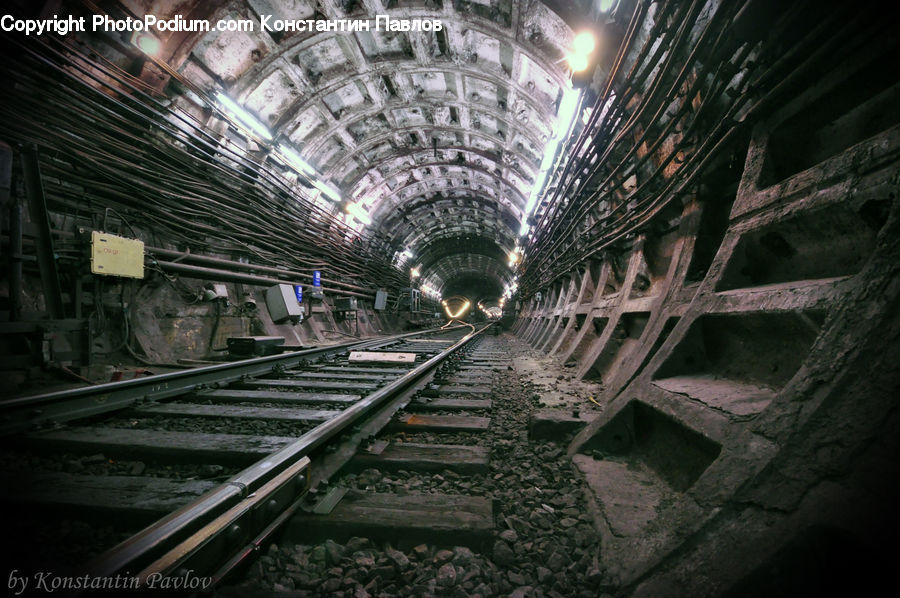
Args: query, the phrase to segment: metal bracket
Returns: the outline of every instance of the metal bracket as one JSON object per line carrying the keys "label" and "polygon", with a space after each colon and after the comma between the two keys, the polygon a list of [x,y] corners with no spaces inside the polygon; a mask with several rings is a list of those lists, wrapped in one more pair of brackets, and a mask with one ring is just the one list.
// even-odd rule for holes
{"label": "metal bracket", "polygon": [[319,515],[329,515],[347,493],[349,489],[345,487],[333,487],[328,492],[312,509],[312,512]]}

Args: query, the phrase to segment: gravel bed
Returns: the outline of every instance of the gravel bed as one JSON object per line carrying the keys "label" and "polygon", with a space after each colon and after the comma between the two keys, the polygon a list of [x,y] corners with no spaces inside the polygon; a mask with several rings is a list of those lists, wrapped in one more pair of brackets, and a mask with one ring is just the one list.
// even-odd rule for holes
{"label": "gravel bed", "polygon": [[[452,399],[455,400],[463,399],[461,400],[478,400],[491,399],[493,395],[489,394],[463,393],[461,392],[446,392],[442,391],[439,398],[434,400]],[[461,411],[454,411],[453,414],[460,415],[466,413]],[[484,384],[484,386],[491,386],[490,382]]]}
{"label": "gravel bed", "polygon": [[[333,483],[382,492],[451,493],[487,496],[495,500],[496,537],[484,553],[460,547],[423,544],[402,552],[387,544],[374,545],[369,539],[354,538],[343,545],[330,541],[313,545],[273,545],[252,565],[244,578],[217,591],[222,596],[265,596],[279,591],[291,596],[329,596],[340,598],[411,596],[558,598],[572,596],[595,597],[614,590],[599,562],[600,541],[585,503],[584,484],[565,454],[565,443],[528,441],[527,426],[531,412],[540,406],[540,389],[522,382],[514,371],[502,370],[494,381],[492,420],[490,434],[395,434],[381,436],[394,442],[430,442],[446,444],[482,444],[491,446],[491,467],[489,475],[463,477],[444,470],[438,475],[401,472],[387,474],[373,470],[341,476]],[[525,349],[509,336],[487,339],[484,346],[494,350],[505,349],[514,357]]]}
{"label": "gravel bed", "polygon": [[224,402],[220,403],[213,400],[200,401],[171,401],[165,404],[170,405],[204,405],[208,406],[217,405],[232,407],[258,408],[297,409],[323,411],[340,411],[353,403],[335,403],[325,404],[318,402],[291,401],[290,403],[241,401],[242,402]]}
{"label": "gravel bed", "polygon": [[17,541],[5,561],[10,569],[19,568],[21,572],[49,571],[59,575],[81,573],[79,566],[91,560],[129,537],[138,530],[123,530],[97,522],[72,519],[56,519],[45,514],[31,513],[24,515],[16,512],[3,526],[9,542],[15,539],[27,539],[27,541]]}
{"label": "gravel bed", "polygon": [[216,418],[194,417],[172,417],[160,415],[122,418],[108,421],[107,425],[111,427],[133,429],[145,429],[149,430],[189,432],[212,434],[239,434],[261,436],[271,436],[298,437],[318,425],[316,423],[276,421],[256,419],[247,419],[223,417]]}
{"label": "gravel bed", "polygon": [[48,455],[36,454],[24,451],[5,451],[0,456],[0,471],[17,472],[58,472],[72,474],[102,476],[106,475],[166,478],[183,480],[200,479],[215,481],[222,481],[239,472],[242,468],[208,463],[198,464],[172,463],[152,461],[128,460],[115,460],[101,453],[86,455],[67,453]]}
{"label": "gravel bed", "polygon": [[378,437],[394,443],[400,443],[404,442],[426,444],[471,445],[479,445],[484,446],[489,445],[491,441],[491,437],[489,433],[469,433],[465,432],[451,433],[409,432],[394,432],[396,433],[383,434]]}
{"label": "gravel bed", "polygon": [[368,469],[356,474],[345,474],[334,481],[334,485],[354,489],[378,492],[388,492],[400,495],[415,494],[448,494],[478,496],[487,496],[492,485],[488,476],[476,475],[462,475],[450,470],[444,470],[437,474],[420,473],[401,470],[394,472],[383,472],[376,469]]}
{"label": "gravel bed", "polygon": [[404,410],[396,415],[399,416],[414,414],[432,416],[442,416],[446,415],[459,416],[490,417],[491,413],[490,409],[468,409],[464,411],[449,409],[442,409],[438,410],[432,409],[418,409],[416,405],[410,405]]}

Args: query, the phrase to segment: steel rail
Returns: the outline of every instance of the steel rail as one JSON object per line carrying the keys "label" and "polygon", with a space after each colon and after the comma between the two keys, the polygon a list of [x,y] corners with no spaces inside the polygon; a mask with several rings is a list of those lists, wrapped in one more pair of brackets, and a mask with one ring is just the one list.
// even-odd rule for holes
{"label": "steel rail", "polygon": [[[293,507],[306,488],[309,478],[307,465],[311,454],[348,428],[365,419],[391,399],[418,383],[441,363],[487,329],[489,325],[478,330],[474,329],[445,350],[349,407],[338,415],[301,436],[294,442],[237,474],[222,485],[148,527],[106,552],[88,565],[88,574],[100,577],[110,576],[129,571],[140,571],[138,576],[143,582],[155,575],[167,575],[180,570],[189,570],[197,574],[218,570],[223,562],[232,562],[237,554],[242,552],[250,539],[258,537],[260,532],[272,533],[272,523]],[[203,552],[204,547],[216,554],[214,558]]]}
{"label": "steel rail", "polygon": [[362,341],[356,341],[202,367],[130,380],[9,399],[0,402],[0,436],[28,431],[37,426],[87,417],[121,409],[140,402],[167,398],[214,386],[220,386],[246,378],[264,375],[297,366],[303,360],[351,349],[369,348],[419,335],[440,332],[439,328]]}

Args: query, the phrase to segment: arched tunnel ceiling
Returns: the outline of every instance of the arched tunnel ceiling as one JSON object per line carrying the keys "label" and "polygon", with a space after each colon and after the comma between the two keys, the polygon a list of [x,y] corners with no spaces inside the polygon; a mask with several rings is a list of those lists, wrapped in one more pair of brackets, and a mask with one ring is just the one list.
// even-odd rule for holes
{"label": "arched tunnel ceiling", "polygon": [[[441,260],[457,255],[462,255],[487,258],[501,264],[506,263],[507,255],[502,248],[498,246],[496,238],[484,236],[461,236],[455,231],[437,232],[424,241],[421,252],[411,260],[411,264],[420,268],[426,278]],[[508,267],[501,278],[507,279],[512,275]],[[431,285],[439,289],[439,285]]]}
{"label": "arched tunnel ceiling", "polygon": [[485,297],[493,298],[502,294],[504,284],[508,277],[509,268],[505,264],[492,257],[473,253],[458,253],[443,257],[432,264],[428,274],[424,277],[424,282],[439,290],[444,296],[459,295],[464,295],[476,300]]}
{"label": "arched tunnel ceiling", "polygon": [[471,300],[474,306],[479,302],[495,301],[503,294],[503,286],[494,281],[479,274],[467,273],[463,272],[454,277],[445,287],[444,296],[462,296]]}
{"label": "arched tunnel ceiling", "polygon": [[[258,18],[262,14],[284,19],[372,19],[371,31],[310,33],[212,32],[195,41],[179,70],[199,85],[225,85],[229,94],[268,126],[276,140],[289,143],[348,199],[356,200],[369,212],[374,228],[392,251],[412,250],[418,258],[434,251],[468,254],[473,239],[495,247],[470,254],[473,258],[423,263],[423,281],[432,273],[442,285],[472,267],[488,280],[508,280],[505,254],[514,244],[534,179],[555,124],[558,102],[568,81],[563,58],[573,34],[569,26],[543,2],[502,0],[400,2],[315,0],[234,0],[215,11],[216,18]],[[382,13],[397,18],[440,19],[442,31],[376,32],[374,16]]]}
{"label": "arched tunnel ceiling", "polygon": [[404,238],[408,247],[415,247],[414,262],[427,272],[436,258],[455,252],[479,253],[503,260],[508,252],[515,246],[515,236],[511,229],[517,225],[517,221],[511,220],[509,214],[495,212],[496,207],[487,200],[460,199],[435,201],[429,203],[400,216],[400,221],[389,221],[384,225]]}

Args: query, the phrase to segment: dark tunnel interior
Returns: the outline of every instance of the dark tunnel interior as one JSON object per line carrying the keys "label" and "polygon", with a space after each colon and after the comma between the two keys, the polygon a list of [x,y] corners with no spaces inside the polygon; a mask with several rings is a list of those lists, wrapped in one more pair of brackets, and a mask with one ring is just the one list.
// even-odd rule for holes
{"label": "dark tunnel interior", "polygon": [[67,584],[123,583],[119,591],[208,579],[213,595],[530,597],[779,596],[872,593],[898,555],[900,267],[900,78],[897,22],[890,6],[810,0],[205,0],[9,0],[0,14],[0,377],[0,494],[4,530],[23,547],[4,572],[12,594],[39,595]]}

